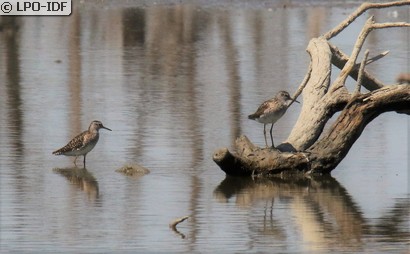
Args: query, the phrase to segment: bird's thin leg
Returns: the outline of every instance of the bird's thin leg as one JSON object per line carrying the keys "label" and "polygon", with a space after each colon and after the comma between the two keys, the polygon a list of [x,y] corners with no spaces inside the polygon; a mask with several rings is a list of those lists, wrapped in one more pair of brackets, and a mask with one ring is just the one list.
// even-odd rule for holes
{"label": "bird's thin leg", "polygon": [[272,135],[273,125],[272,123],[270,130],[270,135],[272,144],[272,148],[274,148],[273,133]]}
{"label": "bird's thin leg", "polygon": [[264,124],[264,133],[265,143],[266,147],[268,147],[266,135],[266,124]]}
{"label": "bird's thin leg", "polygon": [[77,168],[76,161],[78,157],[79,156],[75,156],[74,163],[74,164]]}
{"label": "bird's thin leg", "polygon": [[83,162],[84,168],[86,168],[85,164],[86,166],[86,154],[84,154],[84,161]]}

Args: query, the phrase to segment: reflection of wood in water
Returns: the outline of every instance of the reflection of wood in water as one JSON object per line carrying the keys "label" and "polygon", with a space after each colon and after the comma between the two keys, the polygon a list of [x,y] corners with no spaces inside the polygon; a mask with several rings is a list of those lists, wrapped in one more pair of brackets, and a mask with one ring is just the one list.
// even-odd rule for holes
{"label": "reflection of wood in water", "polygon": [[278,200],[282,205],[286,203],[292,223],[302,239],[302,244],[305,250],[315,252],[329,249],[336,244],[341,243],[349,247],[352,252],[360,248],[362,237],[366,230],[367,226],[362,214],[345,189],[333,177],[324,177],[319,179],[302,177],[279,177],[254,179],[246,178],[227,177],[214,191],[214,197],[221,202],[226,203],[229,199],[234,198],[237,206],[244,209],[258,207],[259,202],[264,204],[263,221],[254,225],[253,229],[264,234],[273,236],[277,239],[285,239],[287,235],[286,229],[282,226],[284,222],[274,215],[278,207],[274,201]]}
{"label": "reflection of wood in water", "polygon": [[78,168],[75,167],[71,168],[57,168],[53,169],[53,171],[65,177],[71,184],[75,185],[85,192],[86,192],[89,198],[89,199],[93,201],[98,200],[99,196],[99,192],[98,183],[94,176],[88,171],[84,168]]}

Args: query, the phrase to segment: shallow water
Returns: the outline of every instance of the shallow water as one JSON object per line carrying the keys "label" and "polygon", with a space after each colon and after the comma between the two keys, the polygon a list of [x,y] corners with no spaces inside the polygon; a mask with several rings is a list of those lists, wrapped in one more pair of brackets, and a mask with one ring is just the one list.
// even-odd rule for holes
{"label": "shallow water", "polygon": [[[250,3],[242,2],[210,2],[199,4],[156,4],[77,2],[71,17],[1,17],[0,52],[0,250],[16,252],[163,252],[295,252],[315,253],[324,252],[376,252],[403,253],[409,250],[410,229],[409,166],[409,117],[392,113],[382,115],[369,124],[346,158],[333,172],[331,177],[297,179],[249,179],[227,178],[211,159],[214,149],[225,146],[231,147],[236,137],[244,133],[257,144],[264,145],[262,125],[246,118],[260,103],[279,90],[295,91],[305,74],[309,59],[305,51],[309,39],[329,30],[354,9],[355,3],[329,5],[319,1],[308,4],[289,4],[285,7],[282,2]],[[393,83],[399,73],[408,72],[408,31],[399,29],[372,32],[366,45],[375,54],[387,49],[391,51],[387,57],[369,66],[382,82]],[[87,157],[87,170],[72,167],[74,158],[50,155],[52,151],[66,144],[73,136],[87,128],[93,119],[101,120],[112,132],[101,130],[99,143]],[[297,118],[300,108],[295,104],[276,125],[274,134],[276,143],[285,139]],[[348,54],[366,17],[332,41]],[[380,21],[409,21],[409,9],[403,7],[385,11],[372,11]],[[152,172],[142,177],[127,177],[114,171],[126,164],[140,164]],[[167,226],[172,220],[187,215],[191,216],[173,231]],[[353,89],[355,83],[350,79],[348,88]]]}

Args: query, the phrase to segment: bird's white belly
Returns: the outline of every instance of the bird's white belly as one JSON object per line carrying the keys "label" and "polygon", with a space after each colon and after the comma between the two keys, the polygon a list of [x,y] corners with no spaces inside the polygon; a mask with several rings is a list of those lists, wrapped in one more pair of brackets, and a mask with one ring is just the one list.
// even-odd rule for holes
{"label": "bird's white belly", "polygon": [[286,111],[281,111],[283,112],[270,112],[262,115],[258,118],[254,120],[258,121],[260,123],[266,124],[271,123],[273,124],[281,118],[285,112]]}
{"label": "bird's white belly", "polygon": [[69,156],[78,156],[86,154],[89,152],[95,147],[96,143],[91,143],[89,144],[84,147],[80,149],[71,151],[64,153],[64,155]]}

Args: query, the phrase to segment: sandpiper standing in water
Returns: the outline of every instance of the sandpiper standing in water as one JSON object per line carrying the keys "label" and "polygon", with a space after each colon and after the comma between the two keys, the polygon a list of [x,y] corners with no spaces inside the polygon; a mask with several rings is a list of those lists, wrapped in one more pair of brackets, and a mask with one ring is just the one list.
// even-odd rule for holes
{"label": "sandpiper standing in water", "polygon": [[99,139],[99,129],[103,128],[108,130],[113,131],[105,126],[99,121],[95,120],[91,122],[91,123],[87,131],[85,131],[75,137],[65,146],[53,152],[52,154],[59,155],[71,156],[75,156],[74,164],[76,164],[77,157],[83,155],[84,159],[83,164],[85,169],[86,159],[86,154],[93,149],[97,143]]}
{"label": "sandpiper standing in water", "polygon": [[266,125],[270,123],[272,124],[270,130],[270,135],[272,143],[272,147],[274,147],[272,132],[274,123],[276,123],[285,113],[287,109],[292,101],[299,103],[298,101],[294,100],[290,97],[289,93],[285,91],[281,91],[276,94],[276,96],[262,103],[254,114],[249,115],[248,118],[264,124],[264,134],[266,147],[268,147],[266,135]]}

